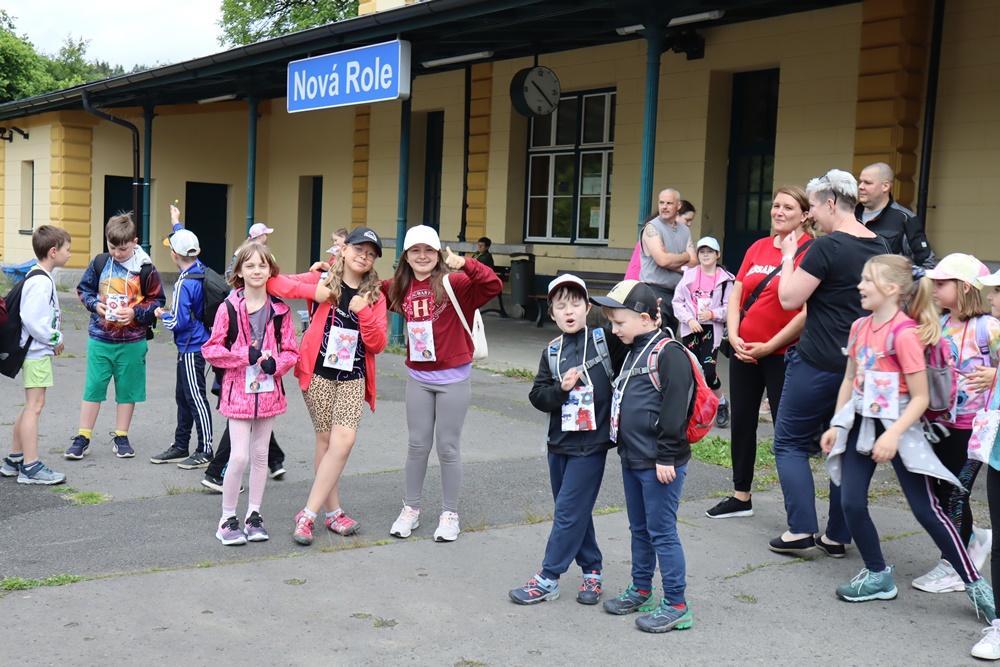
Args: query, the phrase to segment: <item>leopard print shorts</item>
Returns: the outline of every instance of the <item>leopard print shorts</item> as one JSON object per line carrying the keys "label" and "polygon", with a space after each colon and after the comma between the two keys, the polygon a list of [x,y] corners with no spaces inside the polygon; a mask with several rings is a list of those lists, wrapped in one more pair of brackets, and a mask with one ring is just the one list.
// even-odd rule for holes
{"label": "leopard print shorts", "polygon": [[347,381],[334,381],[323,378],[314,374],[304,394],[304,399],[316,433],[323,433],[331,431],[333,425],[342,426],[355,430],[359,429],[365,396],[365,378]]}

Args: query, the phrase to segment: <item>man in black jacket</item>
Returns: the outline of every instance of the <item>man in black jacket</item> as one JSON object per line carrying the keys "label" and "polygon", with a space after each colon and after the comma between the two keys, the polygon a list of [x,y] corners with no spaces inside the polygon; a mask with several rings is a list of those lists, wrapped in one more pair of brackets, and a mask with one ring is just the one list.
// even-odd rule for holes
{"label": "man in black jacket", "polygon": [[856,218],[874,232],[885,238],[893,252],[909,257],[914,264],[926,268],[933,268],[936,263],[936,259],[926,237],[921,222],[913,212],[898,204],[892,197],[891,190],[894,179],[894,172],[889,165],[879,162],[868,166],[861,172],[858,181],[859,202],[855,211]]}

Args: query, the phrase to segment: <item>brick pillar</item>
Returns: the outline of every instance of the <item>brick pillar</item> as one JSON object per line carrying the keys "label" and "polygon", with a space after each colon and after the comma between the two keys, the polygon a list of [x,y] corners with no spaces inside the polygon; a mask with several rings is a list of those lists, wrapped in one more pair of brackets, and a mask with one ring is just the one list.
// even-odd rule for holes
{"label": "brick pillar", "polygon": [[369,170],[370,127],[371,105],[362,105],[355,108],[354,139],[352,177],[352,203],[351,224],[352,228],[367,225],[368,180]]}
{"label": "brick pillar", "polygon": [[861,43],[853,171],[857,174],[866,166],[874,162],[886,162],[897,172],[893,195],[901,204],[910,206],[915,198],[917,158],[916,153],[920,137],[919,127],[925,83],[927,48],[931,24],[930,3],[914,0],[863,0],[862,7]]}
{"label": "brick pillar", "polygon": [[71,234],[73,251],[68,267],[85,269],[93,253],[90,246],[91,234],[91,203],[92,127],[88,125],[75,125],[66,120],[53,122],[50,133],[51,168],[50,173],[50,224],[66,229]]}
{"label": "brick pillar", "polygon": [[473,241],[486,235],[486,213],[491,123],[492,83],[492,63],[483,63],[472,66],[472,75],[469,129],[469,171],[468,176],[466,241]]}

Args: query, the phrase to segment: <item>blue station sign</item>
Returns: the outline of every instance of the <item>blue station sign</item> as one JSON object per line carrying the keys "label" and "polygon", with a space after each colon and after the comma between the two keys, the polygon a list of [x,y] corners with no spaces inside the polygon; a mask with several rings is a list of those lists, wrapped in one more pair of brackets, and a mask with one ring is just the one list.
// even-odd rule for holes
{"label": "blue station sign", "polygon": [[290,62],[288,66],[287,87],[287,110],[291,113],[409,98],[411,78],[410,43],[402,39],[391,42],[358,48]]}

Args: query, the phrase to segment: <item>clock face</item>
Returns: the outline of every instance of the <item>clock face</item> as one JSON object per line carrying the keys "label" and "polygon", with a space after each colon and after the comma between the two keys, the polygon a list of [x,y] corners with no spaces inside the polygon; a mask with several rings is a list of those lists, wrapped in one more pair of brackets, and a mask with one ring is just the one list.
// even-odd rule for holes
{"label": "clock face", "polygon": [[561,86],[558,78],[552,70],[546,67],[535,67],[522,70],[515,75],[511,85],[511,95],[512,103],[517,111],[523,115],[531,117],[548,115],[554,112],[558,106],[561,95]]}

